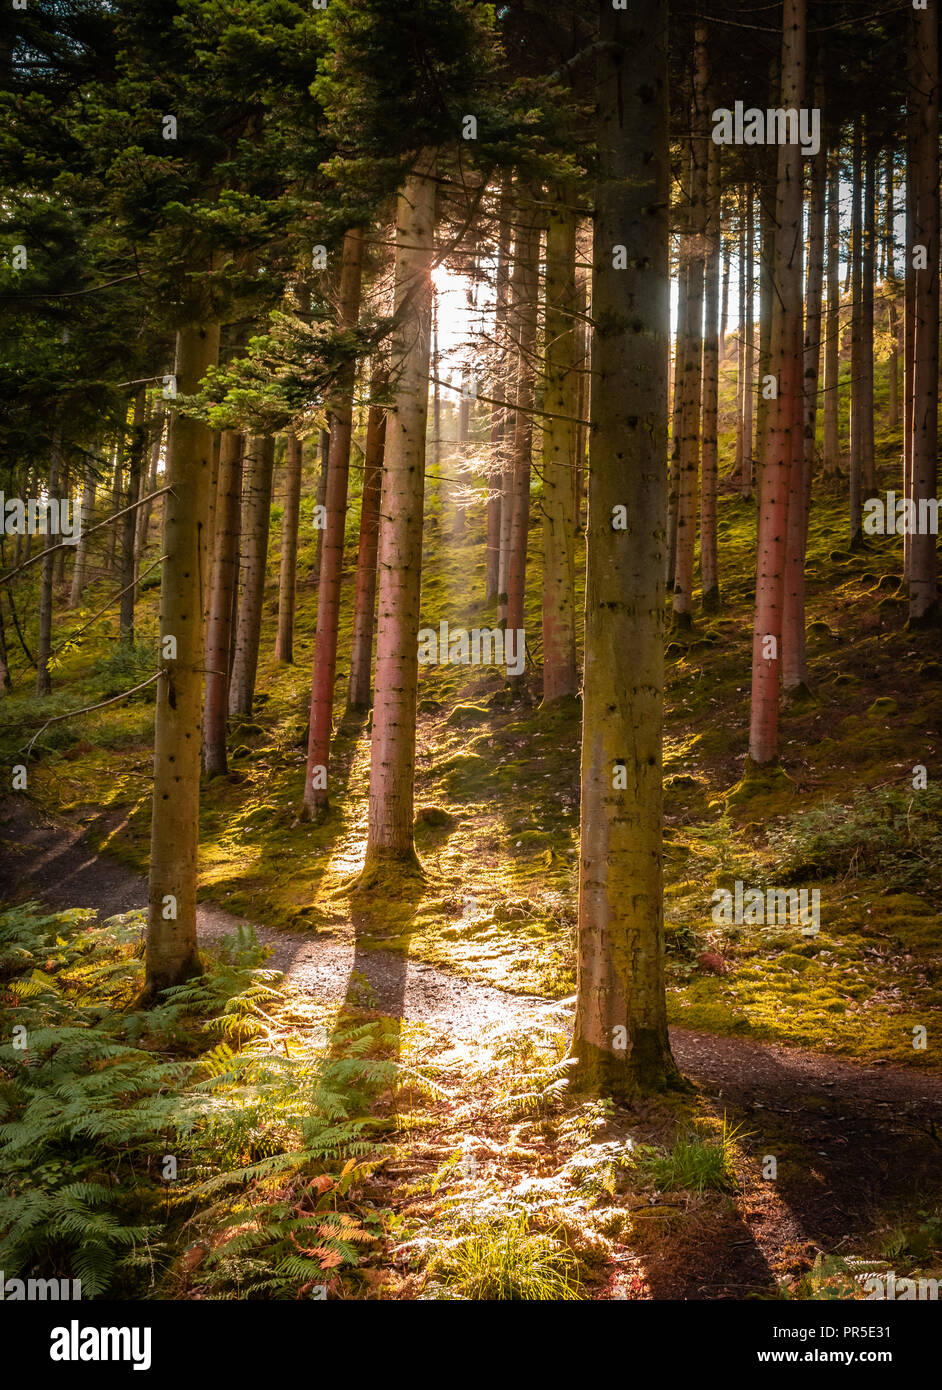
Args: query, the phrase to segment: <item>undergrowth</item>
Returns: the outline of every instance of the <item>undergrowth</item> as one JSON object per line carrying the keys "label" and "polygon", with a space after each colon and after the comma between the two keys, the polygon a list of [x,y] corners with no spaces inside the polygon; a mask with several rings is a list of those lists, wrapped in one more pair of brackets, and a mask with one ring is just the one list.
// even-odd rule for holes
{"label": "undergrowth", "polygon": [[767,840],[783,873],[796,880],[815,874],[845,878],[879,873],[890,889],[916,888],[936,892],[942,884],[942,788],[931,782],[921,791],[887,788],[859,790],[846,800],[833,799],[789,816],[769,827]]}
{"label": "undergrowth", "polygon": [[363,1249],[378,1239],[381,1215],[358,1205],[356,1187],[380,1158],[371,1103],[395,1082],[396,1063],[375,1057],[375,1027],[368,1023],[338,1023],[329,1038],[322,1022],[301,1021],[274,973],[260,968],[258,946],[248,935],[229,939],[201,977],[170,991],[150,1010],[131,1006],[141,984],[142,920],[136,912],[101,923],[85,909],[45,916],[32,903],[0,913],[0,1007],[4,1013],[0,1060],[0,1265],[7,1275],[80,1278],[83,1296],[162,1297],[323,1297],[337,1276],[356,1269]]}

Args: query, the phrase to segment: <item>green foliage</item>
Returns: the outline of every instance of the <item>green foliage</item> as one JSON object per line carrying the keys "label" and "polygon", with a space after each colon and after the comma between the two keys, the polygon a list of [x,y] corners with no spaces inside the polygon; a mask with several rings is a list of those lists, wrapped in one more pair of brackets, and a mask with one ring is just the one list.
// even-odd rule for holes
{"label": "green foliage", "polygon": [[733,1191],[737,1186],[735,1167],[735,1141],[742,1137],[741,1126],[730,1127],[725,1117],[717,1142],[694,1132],[680,1134],[666,1151],[646,1144],[633,1151],[634,1165],[640,1176],[660,1191],[686,1190],[701,1193],[706,1190]]}
{"label": "green foliage", "polygon": [[818,1252],[813,1267],[798,1278],[788,1277],[780,1282],[778,1291],[781,1298],[821,1301],[832,1300],[858,1300],[866,1297],[864,1281],[869,1273],[886,1270],[888,1266],[878,1261],[867,1261],[853,1257],[843,1257],[835,1255],[825,1256]]}
{"label": "green foliage", "polygon": [[478,1215],[471,1218],[467,1230],[443,1243],[429,1264],[429,1273],[442,1279],[448,1290],[448,1297],[478,1300],[575,1301],[579,1296],[578,1264],[574,1255],[549,1234],[531,1231],[525,1212],[508,1214],[505,1210],[491,1217]]}
{"label": "green foliage", "polygon": [[933,1210],[920,1210],[913,1220],[894,1226],[881,1240],[881,1253],[889,1260],[924,1260],[931,1256],[942,1257],[942,1208]]}
{"label": "green foliage", "polygon": [[81,1277],[84,1296],[162,1294],[173,1279],[172,1257],[193,1226],[218,1246],[206,1261],[206,1287],[223,1296],[292,1296],[331,1271],[358,1264],[357,1248],[376,1237],[355,1215],[337,1209],[370,1166],[370,1099],[394,1080],[396,1064],[369,1057],[375,1030],[369,1025],[337,1030],[327,1056],[322,1026],[286,1029],[275,1016],[286,1004],[273,972],[257,969],[261,949],[250,930],[228,939],[205,975],[166,993],[160,1005],[145,1011],[131,1007],[140,985],[141,917],[132,913],[99,926],[91,913],[80,911],[45,916],[29,904],[0,913],[0,978],[4,1013],[0,1059],[0,1266],[8,1272]]}
{"label": "green foliage", "polygon": [[890,888],[918,887],[928,891],[942,886],[942,788],[932,782],[919,792],[889,788],[859,790],[850,800],[832,800],[785,818],[781,824],[770,827],[768,841],[782,872],[795,880],[817,875],[851,877],[873,873],[885,878]]}

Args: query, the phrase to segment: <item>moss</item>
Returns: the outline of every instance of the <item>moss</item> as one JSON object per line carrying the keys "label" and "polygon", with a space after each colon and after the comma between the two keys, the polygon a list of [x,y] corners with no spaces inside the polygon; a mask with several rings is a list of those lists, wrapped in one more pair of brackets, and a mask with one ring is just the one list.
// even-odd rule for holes
{"label": "moss", "polygon": [[416,810],[415,821],[416,826],[422,825],[435,828],[450,828],[455,825],[455,817],[443,807],[435,806],[425,806]]}
{"label": "moss", "polygon": [[461,704],[454,707],[446,719],[446,724],[451,727],[461,727],[471,724],[481,724],[490,718],[489,711],[484,707],[479,705]]}
{"label": "moss", "polygon": [[[844,498],[817,492],[809,531],[808,608],[812,679],[826,703],[784,709],[781,726],[784,767],[760,787],[736,782],[746,748],[756,504],[731,495],[720,498],[722,616],[710,615],[696,631],[671,632],[665,753],[667,927],[672,1020],[690,1026],[914,1061],[890,982],[925,1020],[939,1007],[931,957],[942,935],[933,905],[894,875],[907,864],[887,858],[866,880],[823,866],[801,871],[795,881],[822,885],[826,928],[816,940],[743,931],[718,934],[708,912],[713,883],[781,883],[784,859],[767,839],[800,808],[818,805],[844,825],[854,787],[904,777],[916,760],[935,766],[942,703],[934,685],[912,700],[913,679],[942,680],[935,634],[902,633],[896,582],[862,604],[861,585],[878,583],[873,567],[895,561],[828,550],[846,522]],[[257,717],[231,739],[238,757],[231,775],[203,787],[200,862],[204,895],[263,924],[313,931],[352,932],[352,905],[363,945],[385,946],[515,991],[563,997],[574,990],[579,781],[579,701],[538,707],[538,678],[512,689],[496,673],[458,667],[421,668],[416,785],[417,837],[427,877],[390,893],[348,894],[363,858],[370,749],[367,729],[341,726],[346,689],[339,677],[331,781],[332,817],[322,825],[293,824],[300,801],[317,590],[302,581],[313,565],[313,540],[302,525],[295,667],[283,667],[273,659],[274,626],[265,624],[259,668]],[[147,871],[153,697],[142,698],[63,727],[63,749],[90,743],[95,752],[34,764],[29,783],[45,804],[92,818],[105,807],[121,827],[107,842],[108,851]],[[485,515],[469,515],[469,544],[452,551],[430,530],[423,587],[423,619],[466,623],[481,590]],[[64,685],[42,717],[134,683],[91,673],[108,655],[107,623],[92,649],[70,655],[59,676]],[[39,706],[17,694],[0,702],[0,736],[17,746],[42,720]],[[540,573],[529,566],[525,621],[528,631],[540,628]],[[156,588],[139,600],[139,626],[154,648],[158,605]],[[344,585],[338,650],[350,650],[353,586]],[[696,973],[701,953],[720,954],[731,966],[725,977]],[[866,716],[876,700],[896,698],[902,717]],[[276,598],[278,558],[275,534],[265,601]],[[91,597],[98,607],[114,595],[104,580]],[[442,809],[452,824],[423,820],[425,808]],[[519,915],[500,921],[502,905],[531,904]],[[882,625],[872,607],[881,595],[890,602]],[[356,552],[355,507],[351,509],[349,558]],[[472,896],[481,904],[466,920],[462,906]]]}
{"label": "moss", "polygon": [[758,767],[751,763],[740,781],[727,791],[723,799],[728,807],[743,806],[761,800],[763,808],[767,808],[771,801],[779,809],[784,803],[783,798],[791,799],[796,793],[797,789],[782,767],[777,764],[766,767]]}
{"label": "moss", "polygon": [[898,701],[891,697],[880,697],[871,704],[867,712],[867,719],[874,719],[882,718],[894,715],[899,712]]}

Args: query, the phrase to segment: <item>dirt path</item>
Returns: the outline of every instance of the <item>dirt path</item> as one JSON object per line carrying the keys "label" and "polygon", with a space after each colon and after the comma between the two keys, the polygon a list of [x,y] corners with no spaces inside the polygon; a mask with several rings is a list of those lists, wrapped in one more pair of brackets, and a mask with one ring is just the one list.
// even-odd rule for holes
{"label": "dirt path", "polygon": [[[775,1183],[761,1180],[758,1161],[743,1177],[743,1191],[725,1219],[678,1260],[676,1247],[662,1265],[651,1258],[645,1275],[655,1297],[741,1297],[751,1290],[766,1289],[793,1263],[797,1269],[813,1249],[831,1250],[856,1234],[866,1234],[892,1202],[923,1193],[927,1203],[942,1199],[942,1077],[937,1073],[861,1064],[791,1048],[674,1029],[670,1035],[677,1062],[719,1115],[726,1110],[746,1124],[754,1154],[776,1156],[781,1170]],[[423,1021],[456,1037],[477,1034],[483,1026],[502,1022],[519,1027],[551,1011],[563,1021],[572,1008],[532,996],[518,996],[386,951],[359,949],[352,940],[289,934],[258,926],[258,939],[273,948],[269,962],[299,989],[325,1001],[345,998],[353,971],[370,983],[374,1007],[412,1021]],[[105,917],[146,905],[146,883],[137,873],[91,850],[80,830],[51,820],[25,799],[9,797],[0,807],[0,900],[38,898],[52,908],[93,906]],[[211,942],[235,930],[241,920],[206,902],[198,911],[200,941]]]}

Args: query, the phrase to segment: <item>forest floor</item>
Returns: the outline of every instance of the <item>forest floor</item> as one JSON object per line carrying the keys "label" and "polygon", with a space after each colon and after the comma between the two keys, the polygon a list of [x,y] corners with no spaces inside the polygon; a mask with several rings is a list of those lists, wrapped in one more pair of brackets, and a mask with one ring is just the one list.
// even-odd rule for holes
{"label": "forest floor", "polygon": [[[681,1105],[692,1116],[740,1126],[731,1191],[632,1195],[626,1207],[603,1206],[600,1230],[590,1217],[601,1193],[577,1191],[569,1238],[587,1262],[591,1297],[731,1298],[785,1291],[806,1273],[817,1257],[871,1250],[875,1226],[902,1242],[917,1240],[929,1212],[912,1210],[912,1194],[937,1189],[942,1131],[942,1074],[930,1076],[891,1066],[868,1066],[795,1048],[715,1036],[677,1027],[670,1029],[674,1056],[695,1091]],[[258,939],[270,952],[266,965],[283,973],[290,988],[330,1005],[354,1002],[359,1014],[421,1025],[421,1052],[437,1057],[436,1088],[448,1098],[426,1106],[425,1124],[375,1180],[375,1194],[395,1209],[433,1222],[442,1197],[426,1180],[460,1149],[463,1165],[442,1182],[451,1200],[494,1202],[495,1191],[512,1192],[536,1184],[555,1199],[573,1184],[573,1160],[595,1153],[604,1168],[605,1146],[661,1142],[678,1119],[677,1106],[596,1110],[561,1134],[545,1121],[525,1122],[495,1106],[495,1089],[469,1060],[483,1045],[548,1028],[565,1032],[572,1004],[518,995],[381,950],[359,950],[353,940],[303,940],[254,923]],[[0,809],[0,834],[9,848],[0,865],[0,901],[32,896],[55,910],[90,905],[104,917],[138,910],[146,904],[146,881],[119,862],[96,854],[81,831],[45,816],[23,799],[7,798]],[[199,909],[200,946],[211,948],[244,921],[206,902]],[[770,1155],[777,1159],[776,1182],[765,1181],[761,1170]],[[398,1295],[408,1296],[414,1280],[403,1276]]]}
{"label": "forest floor", "polygon": [[[574,980],[581,702],[541,707],[535,666],[514,686],[498,671],[452,666],[420,667],[415,836],[425,875],[380,898],[350,889],[365,852],[370,725],[344,711],[357,514],[351,506],[340,636],[330,815],[315,825],[299,817],[316,610],[310,496],[303,500],[294,666],[274,661],[272,622],[264,622],[254,716],[231,730],[230,772],[203,785],[200,832],[200,937],[208,949],[248,921],[296,995],[325,1017],[375,1020],[415,1091],[385,1097],[383,1122],[395,1143],[363,1191],[389,1215],[382,1249],[369,1252],[343,1297],[479,1297],[486,1262],[502,1259],[486,1232],[497,1229],[517,1268],[526,1263],[520,1216],[576,1259],[581,1297],[725,1297],[853,1294],[855,1270],[938,1271],[942,1263],[942,657],[937,633],[908,630],[899,538],[875,538],[856,554],[842,547],[847,507],[836,486],[817,483],[808,539],[809,697],[782,710],[782,768],[760,781],[744,781],[755,564],[755,503],[725,491],[718,505],[723,607],[668,635],[665,758],[665,904],[669,1017],[674,1054],[692,1088],[631,1111],[565,1094],[565,1059]],[[153,714],[149,691],[74,722],[62,721],[41,734],[29,764],[29,793],[3,802],[0,898],[35,896],[56,907],[94,906],[103,916],[143,905],[149,849]],[[0,759],[12,765],[43,721],[134,687],[152,671],[158,591],[147,581],[137,607],[138,647],[118,648],[110,616],[79,633],[114,590],[104,574],[90,586],[85,608],[61,615],[53,697],[36,701],[21,670],[14,694],[0,702]],[[472,510],[463,543],[451,542],[453,498],[430,485],[422,598],[422,625],[494,626],[496,613],[483,599],[483,509]],[[821,927],[715,921],[714,892],[744,887],[819,889]],[[539,660],[540,576],[532,565],[526,619],[527,645]],[[884,488],[896,485],[899,444],[882,435],[878,453]],[[277,544],[270,557],[266,614],[277,611]],[[198,1280],[175,1295],[199,1296]]]}

